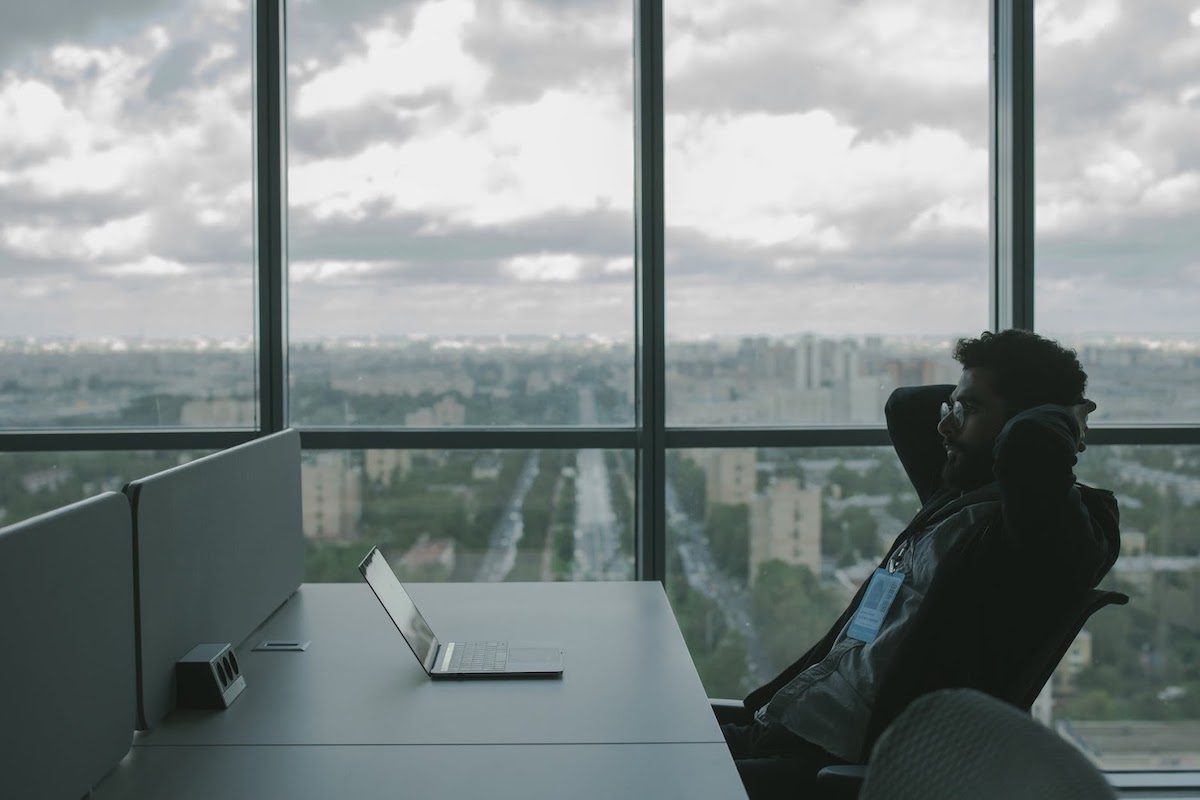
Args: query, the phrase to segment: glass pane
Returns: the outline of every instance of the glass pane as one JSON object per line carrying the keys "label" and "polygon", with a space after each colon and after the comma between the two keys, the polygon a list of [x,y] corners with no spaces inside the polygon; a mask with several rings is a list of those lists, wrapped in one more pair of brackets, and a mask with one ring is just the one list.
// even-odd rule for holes
{"label": "glass pane", "polygon": [[633,578],[633,453],[601,450],[447,451],[368,450],[364,451],[305,451],[301,465],[307,581],[360,581],[356,566],[372,545],[378,545],[402,580],[446,581],[628,580]]}
{"label": "glass pane", "polygon": [[1096,421],[1200,421],[1200,314],[1200,231],[1194,223],[1200,210],[1200,150],[1196,133],[1200,126],[1200,12],[1193,0],[1152,0],[1136,3],[1037,0],[1036,7],[1036,321],[1038,329],[1078,349],[1085,368],[1094,376],[1089,393],[1099,404]]}
{"label": "glass pane", "polygon": [[0,527],[7,526],[106,491],[120,491],[126,483],[190,461],[207,454],[203,451],[182,452],[126,451],[108,451],[104,452],[0,453]]}
{"label": "glass pane", "polygon": [[1121,514],[1122,554],[1101,587],[1129,594],[1130,605],[1104,608],[1092,617],[1068,652],[1033,709],[1036,717],[1053,726],[1104,769],[1127,770],[1162,769],[1200,769],[1200,446],[1090,446],[1077,469],[1081,480],[1116,492]]}
{"label": "glass pane", "polygon": [[252,426],[255,420],[251,12],[247,1],[188,0],[167,4],[82,4],[6,14],[0,62],[0,427],[97,426]]}
{"label": "glass pane", "polygon": [[292,419],[301,424],[432,426],[632,423],[634,374],[632,5],[624,0],[561,4],[525,0],[475,4],[453,0],[348,6],[314,0],[289,2],[289,259]]}
{"label": "glass pane", "polygon": [[826,632],[877,565],[880,557],[916,511],[920,504],[891,448],[731,449],[669,451],[667,461],[667,593],[709,697],[740,697],[776,675]]}
{"label": "glass pane", "polygon": [[882,423],[882,404],[894,386],[959,372],[948,356],[954,337],[977,334],[988,326],[988,3],[953,0],[774,2],[713,4],[699,0],[665,0],[665,118],[667,414],[671,424]]}

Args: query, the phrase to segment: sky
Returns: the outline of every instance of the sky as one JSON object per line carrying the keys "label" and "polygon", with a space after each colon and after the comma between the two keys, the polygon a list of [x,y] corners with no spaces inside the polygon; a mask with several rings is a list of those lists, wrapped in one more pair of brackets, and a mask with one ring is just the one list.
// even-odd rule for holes
{"label": "sky", "polygon": [[[632,3],[607,0],[289,0],[288,51],[289,330],[293,336],[564,334],[630,339],[634,330],[634,200]],[[668,338],[766,333],[951,335],[987,327],[987,3],[980,0],[665,1],[666,300]],[[0,336],[253,337],[254,285],[251,19],[247,0],[118,0],[104,5],[45,0],[7,10],[0,34]],[[1197,1],[1037,0],[1037,325],[1051,333],[1197,333],[1200,279],[1200,5]]]}

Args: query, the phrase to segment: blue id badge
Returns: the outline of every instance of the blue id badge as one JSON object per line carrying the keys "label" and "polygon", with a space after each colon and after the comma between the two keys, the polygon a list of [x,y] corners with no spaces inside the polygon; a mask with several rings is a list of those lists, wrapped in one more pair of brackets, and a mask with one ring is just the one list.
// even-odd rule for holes
{"label": "blue id badge", "polygon": [[903,572],[889,573],[886,569],[877,568],[872,576],[864,597],[847,629],[847,636],[865,642],[870,642],[876,638],[889,609],[896,597],[905,577]]}

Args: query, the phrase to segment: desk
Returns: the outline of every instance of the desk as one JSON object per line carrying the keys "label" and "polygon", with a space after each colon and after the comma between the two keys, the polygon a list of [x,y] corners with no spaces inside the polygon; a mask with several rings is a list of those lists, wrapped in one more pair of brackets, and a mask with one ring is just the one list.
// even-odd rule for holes
{"label": "desk", "polygon": [[725,744],[620,745],[349,746],[215,747],[137,747],[96,789],[88,800],[213,800],[308,800],[399,800],[404,797],[425,800],[460,800],[482,796],[492,800],[624,800],[639,798],[663,800],[727,800],[746,796]]}
{"label": "desk", "polygon": [[[93,794],[96,799],[156,796],[236,797],[243,786],[247,797],[395,797],[397,787],[412,787],[412,796],[464,797],[484,790],[490,798],[635,797],[742,798],[741,784],[660,583],[651,582],[612,583],[411,584],[407,587],[433,628],[449,640],[498,639],[559,644],[565,652],[562,680],[429,681],[366,584],[305,584],[237,649],[248,687],[230,709],[220,712],[175,711],[153,730],[136,736],[133,751]],[[254,652],[252,648],[266,638],[311,640],[305,652]]]}
{"label": "desk", "polygon": [[[176,711],[149,733],[138,736],[135,745],[266,744],[486,744],[696,742],[724,742],[661,585],[654,582],[613,583],[412,584],[408,589],[435,631],[453,641],[495,638],[558,644],[565,651],[562,679],[430,681],[366,584],[306,584],[237,650],[248,687],[234,704],[224,712]],[[251,648],[264,639],[312,640],[305,652],[253,652]]]}

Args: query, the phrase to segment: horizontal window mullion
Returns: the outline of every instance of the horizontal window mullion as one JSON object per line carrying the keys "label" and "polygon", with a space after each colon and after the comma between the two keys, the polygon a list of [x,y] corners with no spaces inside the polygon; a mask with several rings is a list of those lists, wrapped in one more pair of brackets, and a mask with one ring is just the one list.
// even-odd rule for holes
{"label": "horizontal window mullion", "polygon": [[418,429],[394,429],[300,428],[301,442],[304,449],[634,449],[640,444],[640,432],[633,428],[474,428]]}
{"label": "horizontal window mullion", "polygon": [[137,429],[120,430],[90,429],[91,430],[0,431],[0,452],[50,452],[128,450],[220,450],[250,441],[260,434],[254,429],[181,429],[159,430]]}
{"label": "horizontal window mullion", "polygon": [[[821,427],[766,428],[760,427],[730,428],[666,428],[666,448],[779,447],[812,447],[887,446],[891,443],[886,429],[870,427]],[[1178,425],[1115,425],[1092,427],[1087,436],[1087,443],[1097,445],[1200,445],[1200,426]]]}
{"label": "horizontal window mullion", "polygon": [[[584,449],[627,449],[639,447],[641,435],[636,428],[493,428],[397,429],[301,428],[302,445],[309,449],[513,449],[525,448]],[[256,438],[260,432],[247,429],[108,429],[0,431],[0,452],[100,451],[111,450],[215,450],[234,446]],[[665,447],[672,448],[889,446],[887,430],[880,427],[818,427],[666,428]],[[1092,427],[1087,442],[1096,445],[1200,445],[1200,425],[1116,425]]]}
{"label": "horizontal window mullion", "polygon": [[690,428],[668,427],[665,432],[666,448],[773,447],[879,446],[891,444],[886,429],[881,427],[838,427],[814,426],[810,427],[766,427],[718,428],[700,427]]}
{"label": "horizontal window mullion", "polygon": [[1200,425],[1115,425],[1090,427],[1086,439],[1089,444],[1104,445],[1200,445]]}

